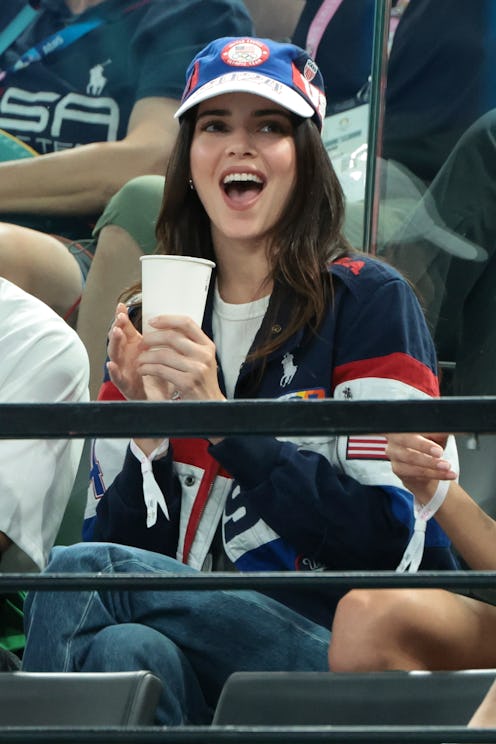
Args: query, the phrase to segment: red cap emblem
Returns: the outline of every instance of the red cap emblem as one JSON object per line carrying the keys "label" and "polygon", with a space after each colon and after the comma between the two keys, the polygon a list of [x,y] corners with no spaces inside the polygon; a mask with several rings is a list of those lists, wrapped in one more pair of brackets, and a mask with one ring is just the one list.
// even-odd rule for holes
{"label": "red cap emblem", "polygon": [[251,39],[242,39],[231,42],[225,46],[221,53],[222,60],[226,64],[237,67],[253,67],[264,63],[270,55],[269,47],[257,40]]}

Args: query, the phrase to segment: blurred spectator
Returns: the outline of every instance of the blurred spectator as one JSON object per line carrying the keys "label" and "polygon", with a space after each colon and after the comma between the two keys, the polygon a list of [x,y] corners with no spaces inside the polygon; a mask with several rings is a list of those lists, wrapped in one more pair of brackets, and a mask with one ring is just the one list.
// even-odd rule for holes
{"label": "blurred spectator", "polygon": [[253,19],[255,31],[258,36],[271,38],[286,41],[290,39],[305,2],[305,0],[245,0],[245,3]]}
{"label": "blurred spectator", "polygon": [[[77,439],[13,440],[0,440],[0,565],[2,571],[31,571],[43,568],[60,526],[76,475],[82,448],[82,441]],[[6,280],[0,277],[0,403],[26,402],[41,403],[86,401],[88,397],[88,359],[83,345],[75,332],[46,305]],[[14,595],[0,595],[0,647],[16,650],[23,646],[22,623],[22,597]]]}
{"label": "blurred spectator", "polygon": [[[496,106],[496,89],[494,82],[496,63],[496,7],[493,0],[479,0],[475,4],[462,0],[393,0],[393,8],[399,6],[402,10],[389,57],[382,156],[401,163],[426,183],[431,182],[466,128],[487,111]],[[353,97],[366,82],[371,72],[374,8],[375,0],[343,0],[323,33],[317,51],[316,60],[327,82],[328,113]],[[293,35],[294,42],[306,47],[309,27],[322,4],[322,0],[307,0]]]}
{"label": "blurred spectator", "polygon": [[[376,248],[412,280],[421,295],[441,360],[457,363],[453,380],[447,377],[443,391],[461,394],[493,394],[496,390],[493,368],[496,361],[493,284],[493,248],[496,232],[492,215],[496,130],[494,71],[496,67],[496,4],[491,0],[468,3],[463,0],[400,0],[392,6],[401,12],[389,58],[380,175],[380,205]],[[321,38],[315,57],[327,81],[328,115],[341,107],[351,104],[370,72],[374,0],[343,0]],[[346,235],[355,246],[363,243],[363,202],[347,202]],[[323,4],[320,0],[307,0],[294,35],[295,42],[305,45],[312,21]]]}
{"label": "blurred spectator", "polygon": [[[367,83],[371,71],[374,10],[375,0],[342,0],[342,3],[334,3],[335,12],[324,29],[318,45],[313,45],[312,53],[323,74],[326,84],[327,114],[332,113],[338,104],[341,108],[344,101],[350,104],[354,96]],[[308,46],[308,32],[317,13],[323,4],[322,0],[305,0],[302,12],[292,36],[294,43],[305,48]]]}
{"label": "blurred spectator", "polygon": [[398,25],[389,59],[384,132],[383,156],[401,163],[428,184],[432,181],[465,130],[483,114],[496,106],[496,5],[493,0],[478,0],[474,3],[463,0],[410,0]]}
{"label": "blurred spectator", "polygon": [[[0,127],[41,153],[38,157],[0,163],[0,200],[4,224],[0,225],[0,263],[2,275],[41,299],[66,317],[77,304],[95,246],[90,239],[92,225],[110,198],[129,178],[146,173],[163,174],[177,127],[172,117],[181,94],[187,61],[210,39],[221,34],[250,33],[253,26],[242,0],[137,0],[40,0],[39,9],[24,29],[17,13],[30,7],[28,0],[11,0],[0,4],[0,28],[8,30],[10,21],[18,19],[13,38],[0,58],[0,69],[4,71],[0,93]],[[18,225],[34,228],[44,234],[21,229]]]}
{"label": "blurred spectator", "polygon": [[495,394],[496,336],[495,257],[496,221],[493,207],[496,195],[496,111],[490,111],[473,124],[463,135],[419,203],[405,218],[403,224],[382,249],[383,254],[409,277],[420,293],[441,361],[456,362],[455,373],[447,377],[442,392],[460,395]]}

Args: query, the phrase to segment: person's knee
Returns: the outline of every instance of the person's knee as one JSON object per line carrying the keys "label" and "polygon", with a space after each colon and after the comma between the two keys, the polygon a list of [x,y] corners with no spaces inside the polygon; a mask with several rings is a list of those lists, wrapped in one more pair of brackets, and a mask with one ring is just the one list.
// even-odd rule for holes
{"label": "person's knee", "polygon": [[80,666],[80,672],[109,672],[149,670],[161,680],[163,685],[157,712],[157,723],[161,725],[208,724],[212,717],[212,711],[206,702],[196,674],[185,654],[172,640],[152,627],[137,623],[130,622],[110,625],[95,633],[88,650]]}
{"label": "person's knee", "polygon": [[356,659],[356,650],[357,636],[362,634],[364,626],[363,621],[367,614],[370,603],[370,592],[363,590],[352,590],[342,597],[337,606],[333,621],[332,631],[328,657],[330,669],[334,671],[356,671],[357,665],[365,664],[365,658]]}
{"label": "person's knee", "polygon": [[[162,657],[171,655],[171,665],[173,669],[176,658],[177,649],[155,630],[144,625],[136,623],[123,623],[108,626],[99,631],[93,636],[90,648],[85,659],[83,671],[129,671],[152,668],[154,659],[158,653]],[[166,649],[169,653],[165,654]]]}
{"label": "person's knee", "polygon": [[80,296],[82,285],[81,271],[77,262],[64,243],[54,236],[12,224],[0,222],[0,275],[9,280],[27,292],[37,297],[51,307],[60,315],[64,317]]}
{"label": "person's knee", "polygon": [[155,249],[155,226],[161,204],[165,179],[161,176],[153,175],[146,175],[134,178],[129,181],[112,197],[97,223],[93,232],[94,236],[99,237],[102,231],[109,226],[121,227],[138,245],[143,252],[150,253]]}
{"label": "person's knee", "polygon": [[161,176],[149,175],[134,178],[128,181],[111,199],[104,213],[108,210],[112,209],[114,217],[114,224],[119,224],[122,220],[126,218],[130,211],[135,211],[140,213],[144,210],[147,211],[147,207],[150,198],[159,193],[161,198],[165,179]]}
{"label": "person's knee", "polygon": [[48,564],[45,571],[51,573],[78,572],[98,572],[105,569],[109,562],[108,550],[106,544],[90,543],[77,543],[67,546],[55,546],[50,553]]}
{"label": "person's knee", "polygon": [[392,634],[399,632],[402,626],[402,611],[400,599],[389,591],[373,590],[352,590],[343,597],[338,604],[334,618],[328,657],[330,670],[344,672],[378,670],[394,667],[394,662],[391,655],[395,644],[390,643]]}
{"label": "person's knee", "polygon": [[[39,265],[38,257],[41,251],[45,249],[45,243],[49,244],[54,241],[50,236],[40,235],[38,240],[38,234],[28,229],[7,223],[0,223],[0,267],[1,275],[27,291],[34,294],[34,286]],[[43,247],[40,249],[40,242]]]}

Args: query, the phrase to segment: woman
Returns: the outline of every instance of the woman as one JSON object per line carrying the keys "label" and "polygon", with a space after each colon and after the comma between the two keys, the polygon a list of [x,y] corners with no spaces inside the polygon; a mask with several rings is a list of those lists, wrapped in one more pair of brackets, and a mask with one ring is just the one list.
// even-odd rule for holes
{"label": "woman", "polygon": [[[329,660],[332,670],[357,671],[392,669],[413,669],[436,670],[496,667],[496,649],[494,643],[496,628],[496,610],[493,590],[483,590],[468,596],[440,589],[396,590],[352,591],[340,601],[334,619],[332,641],[329,652]],[[436,520],[450,537],[460,554],[470,567],[476,570],[494,570],[496,566],[496,522],[484,513],[456,481],[457,473],[443,451],[444,440],[438,436],[429,438],[416,434],[395,434],[388,436],[387,454],[391,459],[393,469],[421,505],[427,504],[439,490],[439,483],[446,483],[449,487],[435,515]]]}
{"label": "woman", "polygon": [[[211,258],[217,264],[202,329],[185,316],[160,316],[142,338],[121,303],[109,338],[110,378],[101,395],[153,400],[224,400],[231,397],[284,399],[424,397],[438,393],[434,350],[420,307],[408,284],[389,266],[351,252],[341,233],[344,197],[319,135],[325,106],[323,82],[315,63],[300,48],[266,39],[224,38],[212,42],[192,61],[179,111],[180,129],[168,170],[158,232],[162,252]],[[50,564],[49,571],[104,571],[191,572],[195,570],[267,570],[393,568],[402,557],[411,527],[411,498],[399,490],[384,452],[384,438],[320,437],[292,440],[247,435],[205,439],[133,439],[111,464],[100,441],[95,442],[92,475],[99,506],[92,518],[87,511],[86,536],[96,542],[58,549]],[[330,620],[339,594],[288,588],[265,595],[258,592],[167,592],[39,593],[30,599],[25,669],[85,670],[152,668],[165,682],[157,719],[168,724],[208,722],[225,679],[234,670],[325,670]],[[441,530],[430,530],[424,557],[425,567],[451,568],[455,563]]]}

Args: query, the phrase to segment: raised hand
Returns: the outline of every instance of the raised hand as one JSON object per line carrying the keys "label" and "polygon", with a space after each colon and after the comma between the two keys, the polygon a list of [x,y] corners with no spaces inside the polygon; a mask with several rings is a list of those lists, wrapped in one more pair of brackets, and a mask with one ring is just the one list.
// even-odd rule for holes
{"label": "raised hand", "polygon": [[128,400],[146,400],[146,395],[142,376],[138,369],[138,359],[144,347],[142,337],[130,321],[126,306],[122,303],[118,303],[116,311],[115,319],[108,336],[108,355],[110,360],[107,365],[111,380]]}
{"label": "raised hand", "polygon": [[146,345],[139,355],[137,370],[140,374],[154,379],[156,387],[161,385],[172,399],[179,397],[184,400],[224,400],[218,384],[215,345],[193,320],[186,316],[174,316],[168,315],[158,317],[148,322],[155,329],[146,333],[142,338]]}
{"label": "raised hand", "polygon": [[443,435],[429,435],[429,437],[418,434],[408,433],[402,434],[388,434],[386,453],[391,461],[393,472],[400,478],[407,489],[414,493],[420,503],[425,503],[430,500],[440,480],[455,480],[457,475],[447,460],[442,458],[447,437]]}

